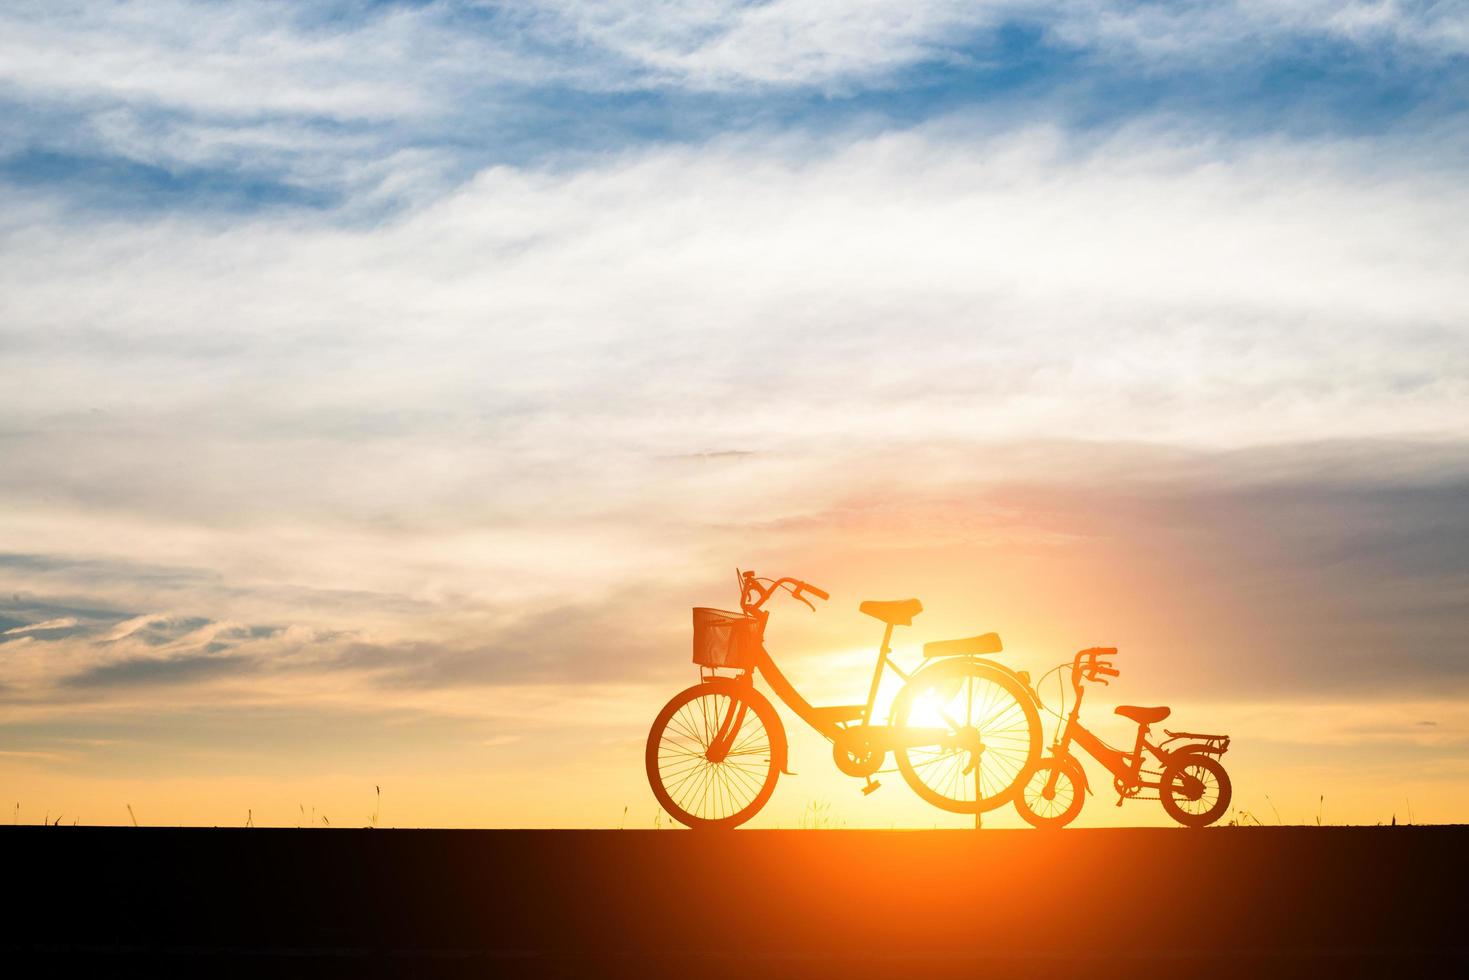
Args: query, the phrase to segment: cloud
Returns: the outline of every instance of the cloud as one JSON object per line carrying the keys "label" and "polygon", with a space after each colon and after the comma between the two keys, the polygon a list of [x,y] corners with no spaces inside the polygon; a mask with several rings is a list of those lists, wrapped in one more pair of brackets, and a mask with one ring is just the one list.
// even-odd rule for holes
{"label": "cloud", "polygon": [[[85,4],[45,3],[8,5],[0,45],[0,80],[31,95],[73,100],[165,105],[200,113],[249,117],[272,114],[317,115],[341,118],[380,119],[431,110],[430,104],[412,78],[434,75],[444,59],[462,46],[436,21],[432,10],[399,9],[350,20],[318,21],[310,8],[276,2],[234,8],[166,1],[97,7]],[[481,38],[474,51],[486,76],[496,69],[491,38]]]}
{"label": "cloud", "polygon": [[[1465,410],[1468,237],[1455,175],[1431,152],[1411,154],[1380,141],[1218,142],[1160,123],[1118,136],[1088,137],[1041,126],[977,139],[957,123],[861,139],[741,139],[623,154],[578,169],[492,168],[450,197],[369,228],[342,228],[278,214],[230,222],[176,215],[104,223],[52,217],[7,232],[0,278],[7,350],[0,536],[11,550],[0,586],[129,611],[171,610],[184,617],[371,634],[364,642],[441,652],[445,677],[496,651],[508,609],[539,613],[606,601],[631,582],[707,581],[753,544],[746,529],[800,528],[848,499],[848,482],[887,488],[884,508],[855,510],[869,539],[897,520],[936,539],[955,525],[1014,541],[1069,533],[1014,525],[1006,508],[903,513],[908,501],[984,473],[1051,481],[1059,464],[1044,447],[1084,436],[1100,459],[1138,442],[1206,452],[1256,451],[1249,467],[1283,466],[1302,444],[1351,444],[1359,481],[1402,452],[1410,469],[1451,453]],[[994,459],[991,446],[1032,446]]]}
{"label": "cloud", "polygon": [[[1413,164],[1370,142],[1212,144],[1189,131],[1141,131],[1098,141],[1037,127],[976,142],[936,127],[851,142],[747,141],[634,153],[570,172],[493,168],[447,199],[371,229],[341,229],[259,217],[222,233],[212,220],[18,229],[7,236],[6,307],[15,373],[7,405],[14,435],[6,484],[79,499],[102,488],[115,504],[144,498],[187,509],[191,500],[322,500],[424,483],[394,461],[410,436],[423,466],[464,465],[460,445],[473,439],[476,480],[556,444],[578,447],[567,479],[621,466],[608,457],[634,448],[666,454],[789,449],[817,439],[892,438],[921,425],[926,435],[1065,434],[1224,442],[1450,430],[1463,410],[1460,322],[1469,303],[1458,271],[1469,256],[1455,174],[1438,170],[1431,153]],[[30,459],[55,425],[87,446],[73,461]],[[164,425],[177,441],[167,448],[148,441]],[[146,396],[147,420],[125,408]]]}
{"label": "cloud", "polygon": [[899,7],[878,3],[832,4],[779,0],[770,4],[708,3],[684,6],[628,3],[552,5],[558,16],[541,21],[553,33],[569,29],[573,36],[616,54],[647,72],[651,81],[720,90],[743,85],[831,85],[883,75],[916,62],[953,56],[950,39],[962,38],[1025,8],[1017,4],[929,2]]}
{"label": "cloud", "polygon": [[778,0],[772,3],[716,2],[682,5],[552,3],[531,7],[509,4],[258,4],[230,9],[172,0],[141,4],[20,3],[7,6],[0,38],[0,81],[35,97],[167,106],[213,116],[312,116],[373,121],[445,112],[454,89],[484,95],[498,86],[562,86],[595,90],[684,86],[696,89],[891,84],[895,72],[916,64],[973,60],[993,54],[991,34],[1013,24],[1041,29],[1058,43],[1122,58],[1198,58],[1202,52],[1248,53],[1251,47],[1323,36],[1358,45],[1397,44],[1427,53],[1460,54],[1469,43],[1467,18],[1449,5],[1294,3],[1140,5],[1092,0],[1070,3],[925,1],[896,8],[880,2],[834,3],[823,0]]}
{"label": "cloud", "polygon": [[488,166],[572,161],[667,142],[698,143],[731,131],[869,132],[933,119],[961,110],[1001,124],[1046,117],[1079,127],[1124,125],[1140,113],[1172,112],[1224,131],[1354,132],[1422,128],[1422,119],[1465,113],[1460,55],[1469,36],[1463,17],[1446,6],[1283,4],[962,3],[940,0],[911,4],[810,2],[665,4],[260,4],[231,8],[172,1],[141,4],[11,4],[0,15],[0,169],[29,190],[80,210],[127,213],[173,210],[236,213],[260,208],[331,209],[348,221],[368,222],[439,197]]}
{"label": "cloud", "polygon": [[[973,629],[980,616],[1032,667],[1092,635],[1125,646],[1153,684],[1198,695],[1422,696],[1457,689],[1469,680],[1457,643],[1468,627],[1460,598],[1469,576],[1462,560],[1469,538],[1462,501],[1469,490],[1469,451],[1458,445],[1381,443],[1302,445],[1210,453],[1098,444],[911,446],[869,459],[871,476],[854,487],[833,470],[798,517],[762,522],[731,512],[725,525],[682,525],[685,546],[673,567],[642,566],[644,581],[574,601],[567,586],[541,596],[486,592],[423,601],[413,613],[373,617],[371,597],[333,611],[340,628],[254,625],[195,616],[145,615],[78,634],[29,634],[49,647],[42,659],[31,648],[0,659],[13,703],[146,686],[249,682],[211,695],[255,703],[344,697],[370,704],[508,686],[644,683],[687,661],[687,607],[730,601],[720,566],[734,560],[768,570],[778,561],[832,589],[840,598],[818,618],[777,616],[781,650],[806,656],[844,649],[864,635],[850,612],[855,591],[912,590],[929,606],[922,637]],[[282,615],[313,609],[312,591],[268,582],[253,603]],[[217,594],[192,593],[198,608],[219,607]],[[445,577],[474,575],[446,564],[435,570]]]}
{"label": "cloud", "polygon": [[[0,161],[0,178],[22,188],[65,187],[71,190],[70,201],[103,208],[119,200],[126,200],[130,207],[156,207],[184,201],[193,207],[254,210],[273,206],[324,207],[334,199],[323,192],[267,178],[243,176],[228,170],[174,168],[138,163],[123,158],[74,156],[42,151],[28,151]],[[75,191],[80,188],[91,188],[96,199],[89,201]]]}
{"label": "cloud", "polygon": [[830,90],[898,85],[907,69],[928,64],[968,67],[998,60],[1015,38],[1004,31],[1040,31],[1050,45],[1093,53],[1102,60],[1144,62],[1154,68],[1173,63],[1258,61],[1285,47],[1302,56],[1313,42],[1324,39],[1348,46],[1404,48],[1420,56],[1452,57],[1469,49],[1469,17],[1449,6],[1318,2],[1140,4],[1093,0],[1066,2],[928,0],[896,7],[880,1],[778,0],[762,4],[731,1],[669,6],[631,2],[550,4],[522,25],[528,34],[560,51],[581,48],[616,56],[600,75],[606,85],[680,85],[700,90],[813,86]]}
{"label": "cloud", "polygon": [[83,688],[182,684],[201,681],[227,674],[233,675],[245,672],[254,666],[248,658],[237,656],[184,656],[165,658],[130,658],[92,668],[77,674],[66,677],[61,682],[64,687]]}
{"label": "cloud", "polygon": [[1463,53],[1469,43],[1469,16],[1449,5],[1370,2],[1334,3],[1323,0],[1281,0],[1264,3],[1119,4],[1088,2],[1064,5],[1065,13],[1053,22],[1059,39],[1124,55],[1151,57],[1158,60],[1223,56],[1246,51],[1283,45],[1302,47],[1317,39],[1362,46],[1401,47],[1420,56],[1453,57]]}
{"label": "cloud", "polygon": [[0,635],[15,635],[36,632],[47,632],[66,629],[76,626],[79,621],[73,617],[47,620],[39,623],[24,625],[5,630]]}
{"label": "cloud", "polygon": [[436,643],[354,643],[328,664],[329,669],[371,670],[373,684],[384,689],[417,688],[450,688],[481,685],[594,683],[598,680],[621,683],[646,681],[666,666],[670,651],[681,651],[688,645],[683,617],[667,620],[640,614],[640,609],[663,609],[680,604],[682,590],[660,583],[640,593],[626,593],[601,601],[534,609],[502,617],[498,625],[469,636],[461,634]]}

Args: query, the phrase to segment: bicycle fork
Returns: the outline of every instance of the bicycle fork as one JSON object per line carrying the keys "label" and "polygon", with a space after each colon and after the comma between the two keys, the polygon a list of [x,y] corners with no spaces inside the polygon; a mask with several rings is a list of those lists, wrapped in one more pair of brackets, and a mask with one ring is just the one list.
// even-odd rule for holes
{"label": "bicycle fork", "polygon": [[727,715],[705,755],[709,761],[717,764],[723,762],[731,750],[735,737],[742,727],[748,705],[740,699]]}

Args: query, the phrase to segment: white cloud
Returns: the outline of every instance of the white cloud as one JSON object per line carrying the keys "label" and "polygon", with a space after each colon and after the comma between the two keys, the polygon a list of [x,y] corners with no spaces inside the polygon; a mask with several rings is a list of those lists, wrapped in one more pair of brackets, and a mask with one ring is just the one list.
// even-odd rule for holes
{"label": "white cloud", "polygon": [[994,23],[1003,14],[1027,6],[1007,3],[969,3],[946,0],[913,4],[893,4],[874,0],[859,2],[780,0],[768,3],[637,3],[559,4],[555,26],[610,51],[651,72],[652,80],[717,90],[742,85],[827,85],[868,78],[936,57],[953,57],[945,52],[971,32]]}
{"label": "white cloud", "polygon": [[[570,172],[492,168],[450,196],[381,226],[361,230],[312,226],[299,217],[231,222],[173,217],[145,223],[33,225],[8,234],[4,309],[17,350],[7,409],[18,419],[111,423],[121,414],[134,432],[183,420],[190,431],[330,452],[332,443],[389,445],[402,435],[443,437],[447,454],[470,426],[525,451],[568,440],[597,454],[625,445],[664,455],[728,448],[786,448],[848,432],[855,416],[870,440],[903,439],[917,424],[933,436],[1064,435],[1083,423],[1096,436],[1236,442],[1452,430],[1464,406],[1460,381],[1468,242],[1455,177],[1382,159],[1383,148],[1354,144],[1210,146],[1183,134],[1134,133],[1094,146],[1044,128],[968,141],[931,129],[830,146],[748,140],[636,153]],[[802,425],[782,431],[777,423],[798,410]],[[116,370],[123,350],[134,370]]]}
{"label": "white cloud", "polygon": [[[573,2],[553,4],[558,16],[541,25],[553,35],[569,28],[575,36],[649,71],[648,81],[714,90],[753,86],[807,85],[838,88],[855,83],[879,83],[898,70],[920,63],[965,61],[985,57],[982,33],[1011,21],[1035,26],[1061,45],[1096,51],[1136,68],[1140,59],[1179,62],[1250,60],[1282,44],[1321,36],[1364,45],[1398,44],[1429,54],[1454,55],[1469,50],[1469,14],[1451,4],[1405,5],[1393,2],[1336,3],[1325,0],[1248,0],[1230,3],[1141,4],[1106,0],[1039,1],[1033,0],[929,0],[898,5],[877,0],[776,0],[764,4],[715,0],[698,4],[625,2]],[[979,41],[979,52],[964,52]]]}
{"label": "white cloud", "polygon": [[[650,118],[676,139],[701,131],[718,102],[687,116],[674,104],[602,119],[572,93],[670,92],[768,97],[797,88],[845,94],[900,85],[905,70],[927,63],[1005,62],[994,28],[1009,21],[1030,24],[1054,45],[1086,51],[1093,64],[1129,75],[1174,67],[1236,70],[1324,35],[1367,47],[1404,46],[1404,66],[1464,52],[1469,15],[1440,6],[1295,3],[1139,5],[1086,0],[1066,4],[935,0],[915,4],[810,2],[663,4],[628,3],[456,4],[338,11],[298,4],[217,5],[161,0],[147,4],[20,3],[0,9],[0,92],[13,110],[0,139],[0,155],[34,149],[134,161],[188,176],[192,169],[343,196],[362,210],[419,201],[453,183],[486,159],[552,158],[569,144],[580,150],[636,143]],[[740,128],[779,105],[742,103],[729,124]],[[1062,67],[1049,97],[1064,104],[1077,80]],[[1001,99],[983,105],[991,116],[1017,110]]]}
{"label": "white cloud", "polygon": [[1055,37],[1064,43],[1125,58],[1144,57],[1160,61],[1250,59],[1305,40],[1325,38],[1366,47],[1401,46],[1417,54],[1441,57],[1462,54],[1469,43],[1469,14],[1455,4],[1403,4],[1392,1],[1343,3],[1332,0],[1243,0],[1227,3],[1144,4],[1081,0],[1040,14],[1050,25]]}
{"label": "white cloud", "polygon": [[[1133,63],[1139,57],[1209,59],[1228,49],[1230,59],[1296,38],[1326,36],[1364,45],[1400,44],[1428,54],[1453,55],[1469,50],[1469,15],[1452,5],[1341,4],[1315,0],[1142,6],[1105,0],[1067,2],[926,0],[907,4],[797,0],[751,3],[717,0],[699,3],[586,2],[451,4],[359,12],[361,16],[331,19],[310,5],[278,3],[221,6],[174,0],[141,3],[18,3],[0,12],[0,84],[27,96],[90,103],[167,107],[244,122],[266,115],[322,116],[352,120],[420,119],[449,112],[470,95],[483,113],[502,109],[503,87],[562,85],[594,91],[673,86],[705,90],[806,86],[835,88],[878,82],[915,63],[985,58],[982,33],[1010,20],[1037,25],[1058,42]],[[979,39],[979,53],[961,53]],[[477,8],[491,18],[464,16]]]}
{"label": "white cloud", "polygon": [[[704,561],[693,527],[789,519],[828,505],[851,469],[946,444],[971,460],[949,475],[964,480],[984,444],[1075,438],[1222,448],[1343,438],[1459,436],[1466,411],[1469,219],[1453,178],[1379,143],[1208,145],[1187,132],[1137,131],[1096,146],[1045,128],[974,138],[939,127],[850,143],[746,140],[625,154],[573,172],[492,168],[451,195],[379,226],[341,229],[296,216],[81,222],[40,214],[0,238],[6,444],[0,536],[12,551],[103,556],[212,569],[226,582],[285,583],[441,601],[464,589],[479,597],[562,596],[634,575],[651,562],[668,574]],[[125,593],[132,608],[157,608],[141,585]],[[270,621],[258,606],[225,614]]]}
{"label": "white cloud", "polygon": [[422,108],[417,96],[382,74],[403,75],[407,55],[392,39],[403,22],[391,17],[352,32],[307,34],[291,25],[291,5],[204,6],[180,2],[146,3],[8,5],[0,36],[0,80],[29,94],[161,104],[222,114],[311,113],[379,118]]}
{"label": "white cloud", "polygon": [[4,631],[0,635],[7,636],[36,632],[68,628],[77,625],[78,621],[75,617],[64,617],[12,628]]}

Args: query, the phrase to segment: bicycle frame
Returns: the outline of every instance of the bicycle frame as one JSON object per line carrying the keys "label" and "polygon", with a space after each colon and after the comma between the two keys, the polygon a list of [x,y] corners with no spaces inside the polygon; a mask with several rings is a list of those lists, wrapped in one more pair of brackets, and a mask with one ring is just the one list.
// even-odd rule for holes
{"label": "bicycle frame", "polygon": [[[1143,789],[1160,789],[1160,782],[1148,782],[1142,778],[1145,749],[1159,760],[1165,767],[1172,754],[1147,740],[1148,726],[1140,726],[1132,753],[1125,753],[1108,745],[1079,722],[1074,709],[1061,739],[1053,749],[1053,754],[1060,758],[1069,755],[1071,743],[1075,742],[1113,774],[1121,798],[1133,798]],[[1058,776],[1053,773],[1052,780]]]}
{"label": "bicycle frame", "polygon": [[[1140,723],[1132,752],[1124,752],[1109,745],[1080,723],[1079,715],[1084,693],[1079,681],[1074,681],[1075,700],[1062,733],[1051,750],[1056,758],[1069,757],[1073,741],[1113,774],[1120,806],[1124,799],[1135,798],[1144,790],[1161,790],[1161,773],[1177,756],[1186,752],[1203,752],[1221,755],[1228,747],[1228,737],[1167,732],[1170,737],[1161,743],[1154,743],[1148,737],[1152,726]],[[1159,762],[1158,781],[1149,782],[1144,779],[1144,752],[1151,754]],[[1181,739],[1203,740],[1170,752],[1165,746]],[[1048,781],[1047,790],[1054,791],[1060,769],[1054,769]]]}
{"label": "bicycle frame", "polygon": [[919,672],[907,673],[890,660],[893,624],[886,624],[866,702],[861,705],[815,706],[805,699],[775,663],[764,644],[764,635],[769,613],[762,605],[786,582],[800,587],[805,584],[782,578],[763,589],[751,579],[744,579],[741,603],[742,612],[755,617],[758,623],[758,647],[751,668],[736,679],[752,688],[754,675],[758,673],[767,683],[776,697],[808,725],[834,743],[855,728],[860,728],[863,741],[874,751],[886,752],[896,748],[940,745],[955,747],[966,737],[948,729],[874,724],[873,718],[883,673],[890,669],[906,683]]}

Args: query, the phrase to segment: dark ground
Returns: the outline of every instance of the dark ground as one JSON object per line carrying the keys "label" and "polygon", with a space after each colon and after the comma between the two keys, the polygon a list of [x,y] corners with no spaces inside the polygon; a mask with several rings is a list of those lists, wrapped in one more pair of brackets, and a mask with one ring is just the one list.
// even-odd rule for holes
{"label": "dark ground", "polygon": [[56,967],[77,960],[94,977],[118,972],[330,976],[539,976],[967,977],[1469,975],[1469,827],[887,832],[842,831],[606,832],[67,828],[0,827],[4,904],[0,951],[8,964],[41,954]]}

